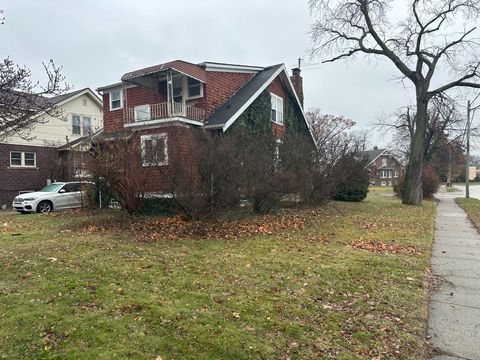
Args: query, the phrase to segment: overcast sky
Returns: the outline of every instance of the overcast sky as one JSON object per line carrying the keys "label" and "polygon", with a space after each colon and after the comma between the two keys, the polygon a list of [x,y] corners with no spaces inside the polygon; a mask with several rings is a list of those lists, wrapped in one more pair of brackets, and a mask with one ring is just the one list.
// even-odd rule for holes
{"label": "overcast sky", "polygon": [[308,33],[313,20],[308,13],[308,0],[244,0],[240,1],[214,0],[144,0],[130,1],[122,0],[82,1],[48,0],[6,0],[0,6],[4,10],[5,24],[0,27],[0,49],[2,58],[8,56],[19,65],[27,65],[36,79],[42,72],[42,62],[51,59],[63,67],[67,82],[77,89],[88,87],[94,88],[116,82],[125,72],[176,59],[194,62],[212,61],[265,66],[284,62],[291,69],[300,57],[305,59],[303,74],[306,108],[319,108],[324,113],[343,115],[356,121],[358,129],[370,129],[370,145],[386,146],[388,141],[380,134],[375,134],[370,126],[380,116],[390,113],[411,101],[410,93],[395,79],[396,71],[390,63],[361,59],[352,62],[317,65],[322,59],[308,59],[307,52],[311,45]]}

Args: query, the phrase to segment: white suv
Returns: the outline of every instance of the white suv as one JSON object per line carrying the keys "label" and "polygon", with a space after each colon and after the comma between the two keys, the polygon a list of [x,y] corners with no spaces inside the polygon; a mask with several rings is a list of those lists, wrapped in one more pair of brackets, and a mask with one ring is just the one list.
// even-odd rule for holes
{"label": "white suv", "polygon": [[48,212],[56,210],[68,209],[81,207],[86,201],[86,188],[94,184],[90,182],[56,182],[48,185],[39,191],[37,192],[25,193],[14,198],[12,206],[15,210],[21,213],[40,212],[38,213]]}

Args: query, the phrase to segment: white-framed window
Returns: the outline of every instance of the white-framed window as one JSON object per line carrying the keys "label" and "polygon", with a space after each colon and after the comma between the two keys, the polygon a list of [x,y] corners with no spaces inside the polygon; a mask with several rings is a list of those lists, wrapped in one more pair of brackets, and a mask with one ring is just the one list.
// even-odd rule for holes
{"label": "white-framed window", "polygon": [[396,169],[394,172],[394,177],[397,178],[399,177],[399,173]]}
{"label": "white-framed window", "polygon": [[83,121],[82,126],[83,135],[88,135],[92,133],[91,118],[89,117],[83,117]]}
{"label": "white-framed window", "polygon": [[382,158],[382,166],[387,166],[387,159],[386,158]]}
{"label": "white-framed window", "polygon": [[380,178],[390,178],[391,176],[391,171],[387,170],[380,170],[379,172]]}
{"label": "white-framed window", "polygon": [[187,82],[187,86],[188,92],[187,97],[188,95],[188,99],[191,99],[203,97],[203,84],[199,81],[195,79],[188,77]]}
{"label": "white-framed window", "polygon": [[11,151],[10,154],[10,167],[36,167],[36,153],[34,152],[29,152]]}
{"label": "white-framed window", "polygon": [[72,115],[72,134],[77,135],[81,135],[81,117],[77,115]]}
{"label": "white-framed window", "polygon": [[381,181],[381,186],[386,186],[386,182],[385,181]]}
{"label": "white-framed window", "polygon": [[151,105],[138,105],[140,106],[135,106],[134,111],[134,117],[135,121],[142,121],[149,120],[151,119],[150,106]]}
{"label": "white-framed window", "polygon": [[91,117],[85,116],[76,115],[72,115],[72,134],[75,135],[88,135],[92,133]]}
{"label": "white-framed window", "polygon": [[168,165],[168,152],[167,133],[159,133],[161,134],[143,135],[141,137],[141,146],[142,162],[143,166],[161,166]]}
{"label": "white-framed window", "polygon": [[275,123],[283,125],[283,99],[275,94],[271,93],[271,121],[275,122]]}
{"label": "white-framed window", "polygon": [[114,90],[109,93],[110,106],[110,110],[115,110],[120,109],[123,107],[122,90],[120,89],[118,90]]}

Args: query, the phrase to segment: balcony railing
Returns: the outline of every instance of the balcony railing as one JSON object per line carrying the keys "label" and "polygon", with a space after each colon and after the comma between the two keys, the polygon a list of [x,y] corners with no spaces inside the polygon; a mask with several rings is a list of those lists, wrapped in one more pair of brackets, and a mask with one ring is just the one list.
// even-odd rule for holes
{"label": "balcony railing", "polygon": [[164,102],[164,103],[151,104],[127,108],[126,121],[129,123],[154,120],[165,119],[175,117],[181,117],[192,120],[204,122],[205,118],[205,110],[175,102],[175,103]]}

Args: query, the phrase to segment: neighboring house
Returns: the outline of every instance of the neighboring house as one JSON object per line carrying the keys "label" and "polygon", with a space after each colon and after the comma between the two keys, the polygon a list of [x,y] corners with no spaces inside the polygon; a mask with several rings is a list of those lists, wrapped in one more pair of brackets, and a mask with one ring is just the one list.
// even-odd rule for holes
{"label": "neighboring house", "polygon": [[[275,134],[280,139],[295,113],[295,128],[302,128],[311,137],[302,107],[303,100],[302,79],[299,69],[294,69],[291,78],[283,64],[266,67],[207,62],[196,64],[177,60],[127,73],[122,76],[120,82],[96,89],[103,94],[104,114],[104,129],[99,138],[112,139],[119,137],[134,136],[141,152],[143,167],[152,174],[146,186],[148,192],[166,192],[166,184],[152,168],[160,166],[168,167],[173,161],[171,147],[173,141],[182,143],[182,146],[189,147],[193,129],[202,129],[212,133],[225,133],[237,121],[259,96],[268,96],[268,105],[271,115],[270,124]],[[180,139],[172,140],[174,130],[176,135],[181,132]],[[150,159],[158,159],[155,163]]]}
{"label": "neighboring house", "polygon": [[395,156],[390,153],[385,149],[380,149],[375,146],[372,150],[364,151],[359,155],[366,158],[368,162],[366,167],[370,170],[370,184],[378,186],[392,186],[397,184],[403,174],[404,168],[401,163],[397,160]]}
{"label": "neighboring house", "polygon": [[52,181],[70,180],[72,176],[71,169],[68,158],[68,151],[71,145],[77,144],[86,136],[101,129],[103,125],[102,102],[89,87],[62,95],[43,99],[48,101],[55,110],[56,117],[42,113],[35,115],[40,120],[32,127],[27,140],[17,135],[11,135],[0,141],[0,205],[11,205],[12,199],[22,191],[38,190]]}

